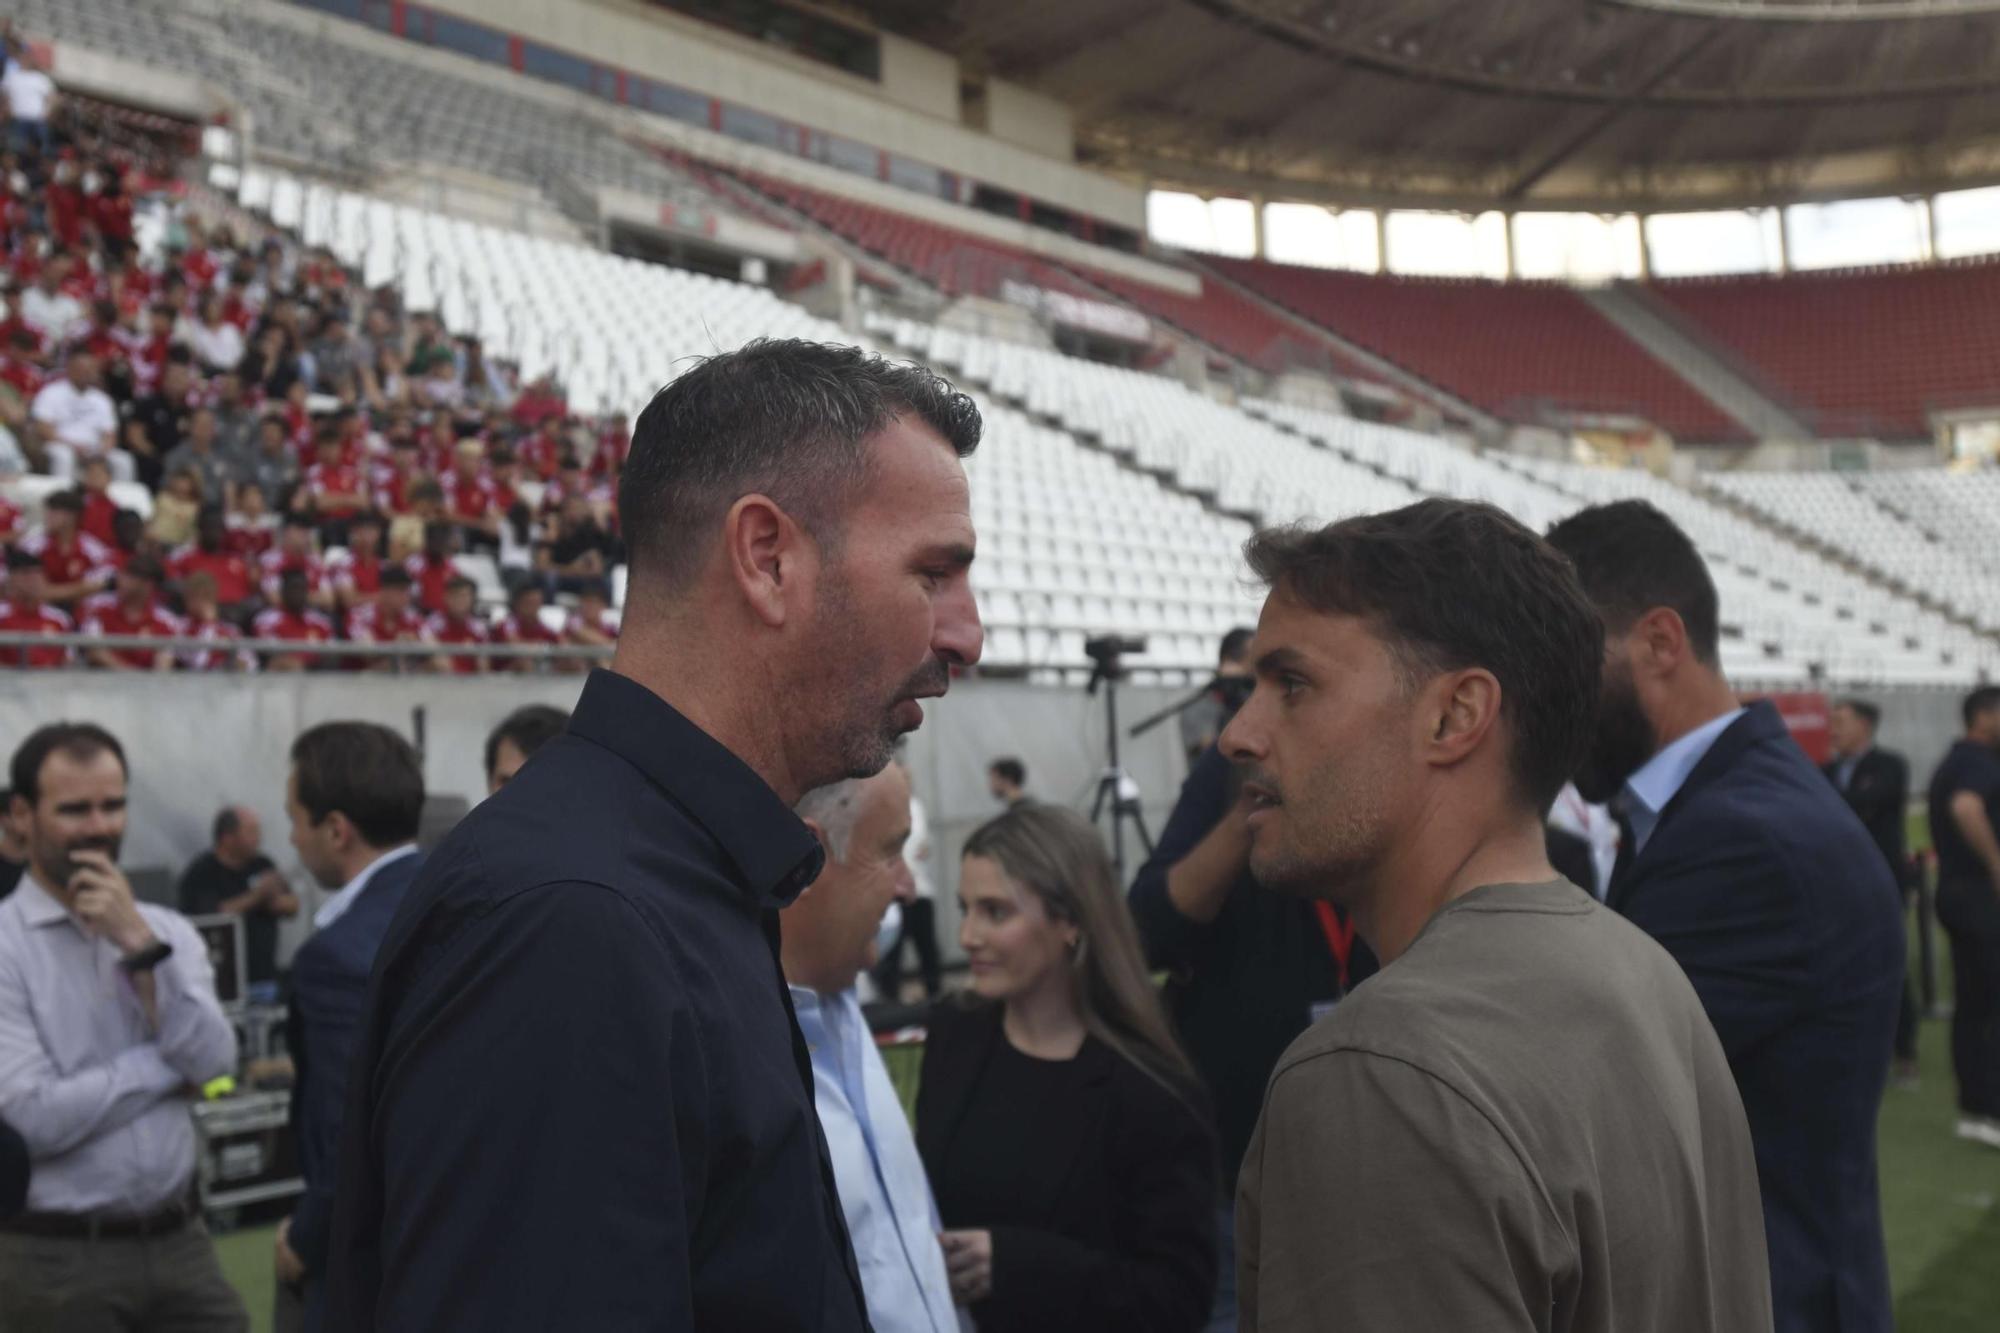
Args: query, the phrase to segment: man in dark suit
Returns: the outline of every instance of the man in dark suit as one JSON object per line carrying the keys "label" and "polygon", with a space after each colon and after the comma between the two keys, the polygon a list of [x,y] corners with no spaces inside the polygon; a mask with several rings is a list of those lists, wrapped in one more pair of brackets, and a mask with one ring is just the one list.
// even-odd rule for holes
{"label": "man in dark suit", "polygon": [[342,1141],[329,1275],[328,1325],[348,1333],[411,1329],[621,1329],[844,1333],[868,1327],[864,1296],[814,1105],[812,1065],[780,967],[779,913],[820,873],[821,848],[792,808],[808,789],[881,770],[956,668],[978,661],[983,638],[968,576],[975,543],[963,458],[976,448],[982,424],[974,403],[926,370],[839,346],[761,339],[683,370],[638,417],[618,499],[631,573],[616,659],[587,680],[568,727],[432,852],[382,945],[356,1041]]}
{"label": "man in dark suit", "polygon": [[[1909,766],[1903,755],[1875,745],[1881,712],[1878,706],[1860,698],[1838,700],[1828,714],[1832,759],[1822,770],[1838,789],[1875,842],[1903,894],[1906,914],[1915,887],[1905,850],[1909,794]],[[1912,981],[1905,976],[1894,1047],[1897,1079],[1904,1081],[1914,1080],[1917,1074],[1918,1012]]]}
{"label": "man in dark suit", "polygon": [[1549,540],[1571,558],[1607,626],[1607,663],[1596,737],[1576,784],[1587,800],[1614,801],[1627,830],[1607,901],[1658,940],[1686,970],[1727,1053],[1749,1118],[1762,1188],[1777,1333],[1889,1333],[1892,1320],[1877,1182],[1875,1124],[1885,1082],[1904,968],[1897,888],[1867,832],[1810,763],[1768,701],[1741,708],[1719,669],[1717,592],[1693,543],[1663,514],[1642,500],[1586,509],[1553,527]]}
{"label": "man in dark suit", "polygon": [[305,869],[330,896],[315,913],[315,932],[293,957],[286,1043],[296,1068],[291,1115],[306,1190],[290,1218],[280,1225],[276,1248],[281,1304],[303,1288],[303,1328],[315,1333],[324,1325],[326,1263],[339,1133],[355,1036],[375,955],[422,862],[415,843],[426,792],[420,763],[410,744],[386,727],[360,722],[333,722],[314,727],[296,738],[286,799],[294,846]]}

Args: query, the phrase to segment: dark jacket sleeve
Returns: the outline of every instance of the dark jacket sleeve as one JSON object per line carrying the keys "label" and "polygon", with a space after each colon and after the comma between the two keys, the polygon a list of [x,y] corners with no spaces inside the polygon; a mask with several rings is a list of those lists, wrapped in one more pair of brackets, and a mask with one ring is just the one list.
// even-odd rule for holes
{"label": "dark jacket sleeve", "polygon": [[25,1208],[30,1176],[30,1160],[26,1143],[22,1136],[4,1122],[0,1120],[0,1220],[10,1217]]}
{"label": "dark jacket sleeve", "polygon": [[1703,830],[1678,829],[1670,854],[1648,870],[1644,884],[1622,904],[1621,911],[1662,945],[1689,976],[1730,1060],[1794,1019],[1812,991],[1813,937],[1802,917],[1802,896],[1790,873],[1772,871],[1783,860],[1765,844],[1764,834],[1746,819]]}
{"label": "dark jacket sleeve", "polygon": [[[378,964],[377,1007],[388,1006],[379,1058],[365,1074],[370,1105],[353,1098],[342,1170],[342,1190],[356,1185],[352,1160],[363,1125],[379,1196],[380,1229],[355,1228],[344,1200],[335,1233],[366,1238],[361,1273],[373,1268],[374,1291],[347,1273],[355,1258],[333,1255],[334,1294],[329,1320],[390,1331],[436,1329],[692,1332],[691,1225],[706,1172],[707,1092],[699,1038],[668,951],[645,920],[614,890],[592,884],[563,884],[523,891],[411,946],[433,956],[414,980]],[[373,1301],[372,1312],[351,1309],[357,1291]]]}
{"label": "dark jacket sleeve", "polygon": [[1110,1202],[1117,1248],[1100,1250],[1053,1232],[1020,1226],[993,1226],[992,1295],[973,1311],[976,1321],[988,1307],[1006,1327],[1068,1327],[1124,1330],[1128,1333],[1192,1333],[1207,1324],[1216,1282],[1215,1218],[1218,1199],[1215,1140],[1203,1117],[1190,1105],[1134,1069],[1121,1070],[1116,1114],[1109,1119],[1104,1150],[1111,1155],[1114,1197]]}
{"label": "dark jacket sleeve", "polygon": [[1167,873],[1191,852],[1220,822],[1229,807],[1230,763],[1213,746],[1194,763],[1152,855],[1140,869],[1129,892],[1128,901],[1151,967],[1184,971],[1197,965],[1209,927],[1191,920],[1180,912],[1167,893]]}
{"label": "dark jacket sleeve", "polygon": [[307,1164],[306,1185],[292,1216],[288,1243],[311,1274],[324,1274],[331,1223],[341,1118],[346,1102],[349,1070],[368,981],[367,975],[332,965],[314,968],[310,982],[299,976],[298,1008],[310,1007],[315,1019],[299,1028],[312,1044],[310,1062],[301,1068],[294,1122],[302,1164]]}

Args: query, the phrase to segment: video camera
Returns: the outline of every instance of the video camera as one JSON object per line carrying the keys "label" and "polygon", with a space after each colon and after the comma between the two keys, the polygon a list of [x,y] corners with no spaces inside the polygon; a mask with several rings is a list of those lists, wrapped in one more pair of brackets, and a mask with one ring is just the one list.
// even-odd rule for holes
{"label": "video camera", "polygon": [[1088,692],[1094,693],[1097,684],[1102,680],[1118,681],[1124,678],[1123,656],[1127,654],[1140,655],[1147,651],[1147,639],[1126,636],[1104,635],[1085,640],[1084,652],[1095,664]]}

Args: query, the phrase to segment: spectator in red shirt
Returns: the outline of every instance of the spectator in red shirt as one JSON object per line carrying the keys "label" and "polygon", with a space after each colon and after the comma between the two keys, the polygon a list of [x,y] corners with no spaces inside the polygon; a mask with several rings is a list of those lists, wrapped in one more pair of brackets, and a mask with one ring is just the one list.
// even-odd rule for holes
{"label": "spectator in red shirt", "polygon": [[496,507],[503,517],[513,518],[516,507],[522,504],[519,492],[521,473],[518,455],[506,444],[490,446],[488,457],[489,477],[494,491]]}
{"label": "spectator in red shirt", "polygon": [[589,470],[592,477],[615,488],[630,450],[630,430],[627,417],[622,413],[615,413],[605,417],[598,436],[597,446],[590,459]]}
{"label": "spectator in red shirt", "polygon": [[249,559],[231,545],[221,508],[211,505],[203,508],[197,518],[196,542],[174,553],[168,566],[171,578],[183,584],[183,598],[187,596],[187,585],[196,577],[208,578],[214,596],[221,605],[234,611],[249,601],[256,585]]}
{"label": "spectator in red shirt", "polygon": [[[164,575],[158,563],[144,556],[131,559],[117,577],[117,593],[108,605],[95,606],[86,614],[82,627],[85,634],[128,635],[171,638],[179,632],[178,620],[157,604],[157,594]],[[169,650],[91,648],[87,655],[92,664],[103,669],[164,671],[172,668],[173,658]]]}
{"label": "spectator in red shirt", "polygon": [[424,468],[439,478],[453,469],[459,439],[453,419],[446,413],[441,412],[436,414],[422,437]]}
{"label": "spectator in red shirt", "polygon": [[412,488],[425,478],[420,447],[414,437],[406,433],[390,437],[390,461],[380,465],[373,478],[375,504],[377,508],[394,517],[412,512]]}
{"label": "spectator in red shirt", "polygon": [[[12,633],[66,634],[74,632],[74,623],[67,614],[44,600],[44,572],[41,560],[30,552],[17,551],[8,557],[9,578],[6,601],[0,603],[0,631]],[[70,664],[73,652],[67,647],[0,648],[0,667],[54,668]]]}
{"label": "spectator in red shirt", "polygon": [[108,587],[115,572],[113,553],[105,544],[79,530],[84,506],[82,495],[73,489],[51,495],[44,503],[42,535],[24,540],[23,549],[40,558],[44,599],[59,608],[64,608]]}
{"label": "spectator in red shirt", "polygon": [[147,325],[131,357],[135,393],[143,395],[152,393],[160,382],[173,344],[173,330],[177,315],[172,307],[163,303],[155,303],[148,308]]}
{"label": "spectator in red shirt", "polygon": [[81,493],[83,505],[79,525],[80,531],[108,546],[117,546],[115,519],[120,507],[108,493],[113,478],[109,463],[103,457],[90,457],[81,466]]}
{"label": "spectator in red shirt", "polygon": [[278,516],[268,510],[263,489],[252,484],[239,488],[235,507],[227,518],[227,546],[251,561],[256,561],[277,545],[280,521]]}
{"label": "spectator in red shirt", "polygon": [[410,557],[405,566],[411,576],[417,590],[417,603],[427,612],[438,613],[443,612],[448,585],[458,575],[453,559],[457,530],[447,522],[432,522],[425,527],[425,546],[423,552]]}
{"label": "spectator in red shirt", "polygon": [[[306,573],[300,569],[290,569],[279,577],[277,605],[260,613],[254,623],[253,636],[260,639],[313,644],[329,642],[334,638],[334,627],[329,618],[309,606],[309,587]],[[319,654],[271,653],[265,665],[272,671],[296,672],[311,669],[323,659]]]}
{"label": "spectator in red shirt", "polygon": [[0,495],[0,555],[13,548],[25,533],[23,509],[4,495]]}
{"label": "spectator in red shirt", "polygon": [[547,418],[516,448],[517,456],[531,478],[546,483],[553,480],[558,472],[561,458],[568,450],[562,438],[560,418]]}
{"label": "spectator in red shirt", "polygon": [[[516,400],[513,410],[515,420],[525,426],[537,428],[552,422],[559,423],[567,414],[567,403],[555,387],[552,377],[542,376],[526,387]],[[548,460],[552,466],[557,451],[551,451]],[[534,462],[529,459],[531,468]]]}
{"label": "spectator in red shirt", "polygon": [[382,587],[384,527],[381,518],[370,511],[356,516],[349,526],[347,547],[328,553],[327,562],[334,584],[337,603],[346,612],[373,601]]}
{"label": "spectator in red shirt", "polygon": [[456,445],[453,467],[441,480],[451,517],[459,524],[466,548],[498,551],[500,517],[495,490],[484,472],[484,446],[476,440],[467,439]]}
{"label": "spectator in red shirt", "polygon": [[298,573],[305,582],[308,592],[308,604],[319,611],[331,611],[335,601],[331,581],[327,578],[325,565],[314,546],[316,530],[311,519],[294,513],[284,520],[278,548],[266,553],[260,560],[262,590],[267,601],[277,602],[281,592],[281,580],[287,574]]}
{"label": "spectator in red shirt", "polygon": [[181,624],[181,637],[201,639],[213,647],[181,649],[175,656],[181,669],[193,671],[255,670],[255,655],[234,646],[242,640],[241,630],[221,618],[216,581],[208,573],[200,572],[188,578],[181,590],[186,614]]}
{"label": "spectator in red shirt", "polygon": [[[355,607],[349,614],[347,629],[350,641],[361,643],[426,643],[426,617],[412,605],[412,581],[407,571],[397,565],[383,569],[381,586],[375,600]],[[382,673],[428,669],[436,664],[428,658],[367,657],[354,660],[359,669]]]}
{"label": "spectator in red shirt", "polygon": [[338,425],[325,422],[316,429],[317,460],[306,472],[295,499],[295,511],[309,515],[318,522],[322,536],[330,544],[344,544],[348,527],[355,515],[367,509],[371,501],[360,467],[344,461],[345,444]]}
{"label": "spectator in red shirt", "polygon": [[[425,627],[429,638],[441,645],[483,644],[489,642],[491,636],[486,626],[475,615],[476,587],[470,579],[460,575],[450,579],[446,586],[443,610],[431,616]],[[490,666],[484,656],[456,655],[441,659],[441,669],[457,674],[486,674]]]}
{"label": "spectator in red shirt", "polygon": [[19,419],[8,420],[8,425],[16,427],[26,419],[27,407],[49,378],[41,363],[40,341],[33,330],[15,320],[9,320],[12,326],[7,335],[7,352],[0,360],[0,382],[13,390],[20,400]]}
{"label": "spectator in red shirt", "polygon": [[[510,598],[510,614],[500,623],[496,638],[501,643],[523,645],[531,644],[556,645],[563,643],[563,636],[548,628],[542,621],[543,593],[539,585],[526,583],[516,587]],[[542,660],[532,657],[506,659],[496,665],[500,669],[522,674],[534,673],[541,668]]]}

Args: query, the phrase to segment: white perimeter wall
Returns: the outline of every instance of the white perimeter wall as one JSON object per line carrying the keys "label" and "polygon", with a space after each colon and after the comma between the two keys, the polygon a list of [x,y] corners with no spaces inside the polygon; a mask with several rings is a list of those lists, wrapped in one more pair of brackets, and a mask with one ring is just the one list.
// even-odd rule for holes
{"label": "white perimeter wall", "polygon": [[[514,708],[533,701],[571,707],[581,687],[581,677],[502,678],[310,676],[121,676],[84,672],[0,672],[0,746],[9,756],[31,729],[58,719],[97,722],[125,744],[132,771],[130,818],[122,862],[127,868],[170,867],[175,873],[207,846],[212,816],[225,803],[248,804],[263,816],[265,849],[301,892],[305,909],[281,934],[281,958],[295,948],[320,897],[290,850],[284,806],[289,744],[301,731],[320,722],[349,719],[378,722],[410,737],[416,707],[426,715],[425,773],[428,790],[476,801],[485,795],[482,746],[491,727]],[[931,814],[941,933],[949,957],[956,957],[956,872],[959,848],[971,830],[998,811],[986,789],[985,764],[1001,754],[1023,758],[1033,796],[1087,811],[1103,761],[1103,703],[1079,691],[982,681],[958,683],[947,698],[927,704],[927,724],[910,739],[915,789]],[[1174,724],[1169,723],[1125,746],[1124,765],[1142,785],[1148,821],[1156,834],[1173,804],[1184,769]],[[1125,726],[1179,696],[1179,690],[1123,689],[1119,701]],[[1141,856],[1134,848],[1127,863],[1135,871]]]}

